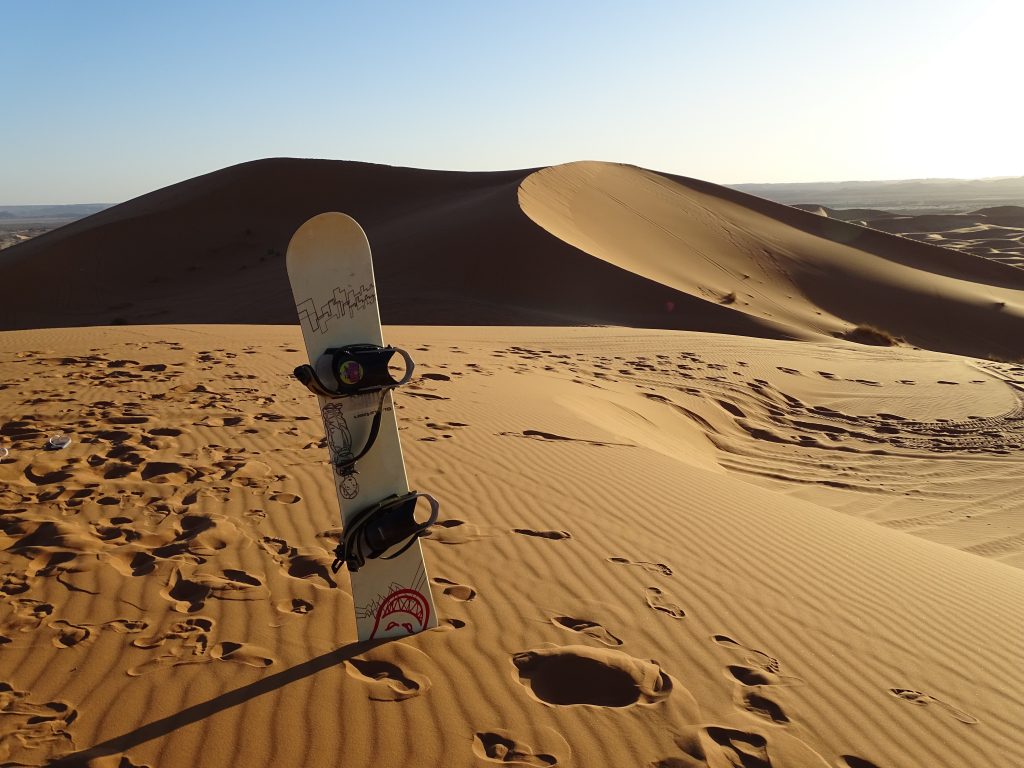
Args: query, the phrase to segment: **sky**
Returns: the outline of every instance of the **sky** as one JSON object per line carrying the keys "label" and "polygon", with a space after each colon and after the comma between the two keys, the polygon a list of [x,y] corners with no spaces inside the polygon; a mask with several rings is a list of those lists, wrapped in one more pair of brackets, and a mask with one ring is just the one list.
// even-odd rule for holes
{"label": "sky", "polygon": [[583,159],[622,162],[720,183],[1024,176],[1019,54],[1024,5],[1020,0],[736,0],[477,2],[442,0],[438,2],[140,2],[0,0],[0,204],[116,203],[218,168],[265,157],[313,157],[454,170],[493,170],[536,167]]}

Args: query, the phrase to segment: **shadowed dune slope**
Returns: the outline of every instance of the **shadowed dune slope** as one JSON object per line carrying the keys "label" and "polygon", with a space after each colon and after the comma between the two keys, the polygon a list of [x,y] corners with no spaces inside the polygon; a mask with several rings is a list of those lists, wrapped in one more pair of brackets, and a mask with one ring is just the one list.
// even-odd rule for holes
{"label": "shadowed dune slope", "polygon": [[1020,355],[1024,350],[1024,273],[1012,267],[834,220],[696,180],[666,176],[630,166],[585,162],[547,168],[532,175],[520,187],[520,202],[527,215],[554,235],[600,258],[678,290],[790,328],[792,334],[842,334],[853,324],[868,323],[923,347],[972,355]]}
{"label": "shadowed dune slope", "polygon": [[329,209],[347,212],[365,226],[373,248],[384,323],[447,324],[613,324],[713,331],[780,337],[768,324],[707,303],[589,256],[540,229],[523,214],[516,202],[518,185],[530,170],[484,173],[428,171],[341,161],[270,159],[235,166],[164,188],[4,251],[0,257],[0,328],[13,329],[130,323],[295,323],[283,258],[291,234],[306,218]]}

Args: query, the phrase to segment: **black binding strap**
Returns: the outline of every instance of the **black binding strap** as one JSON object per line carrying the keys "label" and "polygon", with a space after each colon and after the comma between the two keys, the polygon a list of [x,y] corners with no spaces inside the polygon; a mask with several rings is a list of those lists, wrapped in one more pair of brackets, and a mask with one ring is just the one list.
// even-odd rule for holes
{"label": "black binding strap", "polygon": [[[331,568],[336,574],[344,564],[354,574],[369,559],[394,559],[406,552],[421,535],[436,521],[440,504],[429,494],[412,491],[403,495],[392,495],[356,515],[346,525],[340,542],[335,550],[336,558]],[[417,523],[415,519],[416,502],[421,497],[427,499],[430,506],[430,516],[425,522]],[[403,542],[402,547],[388,556],[384,553]]]}
{"label": "black binding strap", "polygon": [[[296,367],[293,374],[305,386],[319,396],[330,399],[380,392],[380,400],[364,447],[354,456],[336,464],[338,471],[345,476],[356,472],[355,463],[367,454],[378,436],[387,392],[409,381],[415,368],[412,358],[405,350],[389,346],[385,347],[365,343],[327,349],[313,365],[306,364]],[[404,374],[397,380],[392,377],[388,369],[389,362],[395,354],[399,354],[404,360],[406,366]]]}
{"label": "black binding strap", "polygon": [[367,454],[374,443],[378,435],[387,394],[387,390],[381,391],[380,400],[377,409],[374,415],[365,445],[359,453],[343,461],[339,456],[335,466],[342,475],[351,475],[357,472],[355,465],[357,461]]}
{"label": "black binding strap", "polygon": [[[342,347],[326,349],[314,365],[304,364],[296,368],[293,373],[301,383],[316,394],[328,398],[335,398],[369,393],[399,387],[410,380],[415,367],[412,357],[404,350],[390,346],[382,347],[371,344],[353,344]],[[388,369],[389,362],[396,353],[405,361],[406,369],[401,379],[397,380],[392,377]]]}

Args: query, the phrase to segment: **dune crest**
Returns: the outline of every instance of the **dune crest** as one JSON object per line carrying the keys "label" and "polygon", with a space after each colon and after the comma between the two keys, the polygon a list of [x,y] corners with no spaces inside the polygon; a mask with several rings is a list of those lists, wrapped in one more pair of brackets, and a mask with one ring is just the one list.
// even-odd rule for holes
{"label": "dune crest", "polygon": [[[1018,356],[1024,349],[1024,272],[980,258],[929,247],[756,198],[723,187],[628,166],[595,162],[579,162],[543,169],[528,176],[520,186],[519,201],[524,213],[552,234],[594,256],[686,294],[755,318],[795,338],[843,336],[863,322],[927,348],[983,356],[994,351]],[[939,319],[954,315],[961,319],[954,328],[941,325]]]}

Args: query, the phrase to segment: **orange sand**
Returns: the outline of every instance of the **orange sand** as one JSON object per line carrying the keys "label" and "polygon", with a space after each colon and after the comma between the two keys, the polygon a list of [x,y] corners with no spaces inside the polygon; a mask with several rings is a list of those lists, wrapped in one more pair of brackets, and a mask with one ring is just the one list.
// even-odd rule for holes
{"label": "orange sand", "polygon": [[[3,764],[122,766],[584,766],[885,768],[1023,763],[1024,540],[1020,487],[1024,441],[1024,365],[982,359],[990,350],[1019,350],[1022,283],[1014,268],[869,231],[851,245],[852,224],[814,233],[818,217],[703,184],[620,166],[576,164],[494,181],[522,204],[509,249],[534,237],[549,250],[523,254],[520,267],[547,256],[597,281],[539,286],[516,306],[538,308],[556,288],[578,309],[614,293],[615,280],[690,297],[682,322],[756,329],[760,336],[612,327],[536,327],[492,326],[389,326],[384,336],[415,355],[418,375],[396,397],[410,483],[442,501],[442,521],[423,544],[442,620],[440,629],[391,643],[357,644],[346,575],[328,569],[339,520],[314,398],[288,374],[303,359],[298,325],[139,325],[0,332],[0,514],[0,760]],[[39,237],[45,248],[0,265],[39,301],[35,258],[59,258],[61,243],[96,237],[95,263],[121,255],[122,227],[144,227],[112,210],[110,224]],[[252,265],[260,277],[213,308],[226,318],[275,308],[272,267]],[[465,274],[463,311],[505,311],[521,288]],[[830,336],[867,321],[929,348],[863,346]],[[153,305],[201,315],[211,288],[195,275],[186,301],[152,296]],[[13,297],[13,327],[47,324],[30,299]],[[115,271],[87,276],[112,296],[136,278]],[[406,202],[405,220],[413,230],[422,209],[441,232],[437,206]],[[83,285],[67,288],[67,317],[84,310]],[[63,451],[43,450],[48,435],[64,430],[74,439]],[[379,269],[397,296],[404,290],[385,257]],[[454,229],[469,194],[446,221]],[[481,255],[456,252],[467,269]]]}

